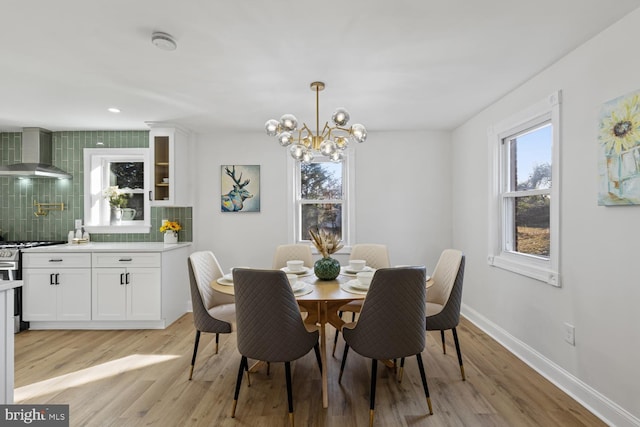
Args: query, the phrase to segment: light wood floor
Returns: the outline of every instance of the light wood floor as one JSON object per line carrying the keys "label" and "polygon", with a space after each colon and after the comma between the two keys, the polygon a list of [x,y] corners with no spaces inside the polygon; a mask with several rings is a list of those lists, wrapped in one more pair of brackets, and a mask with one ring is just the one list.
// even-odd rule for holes
{"label": "light wood floor", "polygon": [[[202,334],[193,381],[187,381],[194,336],[191,314],[187,314],[165,330],[105,331],[27,331],[16,335],[16,403],[70,404],[70,426],[286,426],[288,422],[283,364],[272,364],[270,376],[263,370],[251,375],[251,387],[247,387],[246,377],[241,390],[235,420],[229,417],[240,356],[236,349],[235,334],[221,335],[219,355],[214,355],[213,334]],[[439,333],[429,333],[423,356],[433,405],[434,415],[428,415],[415,358],[407,359],[402,383],[395,382],[392,370],[379,364],[375,425],[381,426],[605,426],[600,420],[517,359],[469,322],[463,319],[459,329],[467,381],[461,380],[451,334],[447,332],[448,346],[446,355],[442,354]],[[340,358],[329,358],[329,409],[322,409],[320,374],[312,351],[292,365],[293,375],[295,418],[297,426],[367,426],[370,362],[351,351],[341,386],[337,382]],[[340,339],[336,355],[343,353],[343,343]],[[327,335],[332,340],[332,329]]]}

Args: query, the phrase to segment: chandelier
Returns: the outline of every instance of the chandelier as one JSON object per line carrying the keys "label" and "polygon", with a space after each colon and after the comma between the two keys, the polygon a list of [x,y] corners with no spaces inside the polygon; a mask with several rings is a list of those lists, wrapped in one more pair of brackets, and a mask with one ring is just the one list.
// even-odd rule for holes
{"label": "chandelier", "polygon": [[327,156],[332,162],[341,162],[344,157],[344,152],[351,141],[361,143],[365,141],[367,136],[365,127],[361,124],[354,124],[347,128],[350,115],[344,108],[337,108],[331,117],[333,126],[329,126],[329,122],[326,122],[321,132],[319,124],[319,94],[325,87],[324,82],[312,82],[309,88],[316,92],[316,134],[305,124],[298,131],[298,122],[295,116],[291,114],[284,114],[279,121],[274,119],[268,120],[265,125],[266,133],[270,136],[275,136],[281,146],[288,147],[291,155],[295,160],[305,163],[309,163],[317,156]]}

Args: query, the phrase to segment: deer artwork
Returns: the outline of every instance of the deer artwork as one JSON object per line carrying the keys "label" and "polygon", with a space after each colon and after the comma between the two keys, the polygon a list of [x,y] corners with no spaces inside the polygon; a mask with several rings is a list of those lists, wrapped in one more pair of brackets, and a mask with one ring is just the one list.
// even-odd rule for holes
{"label": "deer artwork", "polygon": [[252,198],[254,196],[244,188],[250,183],[250,179],[247,179],[241,184],[242,177],[242,173],[240,173],[240,177],[236,180],[235,173],[235,165],[233,165],[231,170],[229,170],[228,166],[225,166],[225,172],[234,182],[233,189],[227,194],[221,196],[221,208],[223,212],[233,212],[243,210],[243,201],[248,198]]}

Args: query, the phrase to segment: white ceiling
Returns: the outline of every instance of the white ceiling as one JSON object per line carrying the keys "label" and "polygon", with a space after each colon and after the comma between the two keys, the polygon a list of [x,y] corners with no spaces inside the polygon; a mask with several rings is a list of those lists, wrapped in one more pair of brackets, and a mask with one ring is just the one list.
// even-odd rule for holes
{"label": "white ceiling", "polygon": [[[353,122],[361,122],[370,130],[452,129],[639,6],[640,0],[352,0],[348,1],[260,0],[215,1],[211,0],[2,0],[0,67],[0,131],[16,131],[31,125],[54,130],[85,130],[148,129],[144,121],[168,121],[201,133],[222,129],[237,131],[262,131],[265,120],[291,112],[315,129],[315,95],[308,87],[313,80],[323,80],[327,86],[320,96],[320,121],[328,120],[335,106],[349,109]],[[160,50],[150,43],[154,30],[172,34],[179,46],[172,52]],[[119,115],[107,112],[108,106],[121,108]]]}

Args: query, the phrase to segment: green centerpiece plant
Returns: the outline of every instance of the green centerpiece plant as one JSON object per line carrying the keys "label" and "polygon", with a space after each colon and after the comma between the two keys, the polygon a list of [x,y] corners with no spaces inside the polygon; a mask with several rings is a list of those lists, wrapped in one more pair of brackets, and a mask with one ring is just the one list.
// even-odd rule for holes
{"label": "green centerpiece plant", "polygon": [[340,273],[340,262],[330,256],[330,255],[340,250],[343,246],[338,235],[335,234],[322,229],[309,230],[309,234],[312,242],[321,254],[322,258],[316,261],[314,265],[314,272],[317,277],[322,280],[334,280]]}

